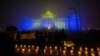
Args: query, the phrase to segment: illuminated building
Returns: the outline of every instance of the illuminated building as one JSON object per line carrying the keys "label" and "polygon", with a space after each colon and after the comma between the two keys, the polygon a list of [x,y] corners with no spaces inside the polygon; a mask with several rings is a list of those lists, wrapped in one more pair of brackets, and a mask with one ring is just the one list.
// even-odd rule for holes
{"label": "illuminated building", "polygon": [[78,19],[77,19],[75,14],[73,14],[66,18],[56,18],[55,15],[48,10],[47,12],[42,15],[41,14],[41,18],[31,19],[32,20],[28,19],[23,20],[23,25],[21,26],[23,30],[24,27],[24,31],[25,30],[38,29],[36,30],[41,29],[63,29],[70,30],[75,31],[73,30],[78,30],[80,27],[78,23]]}

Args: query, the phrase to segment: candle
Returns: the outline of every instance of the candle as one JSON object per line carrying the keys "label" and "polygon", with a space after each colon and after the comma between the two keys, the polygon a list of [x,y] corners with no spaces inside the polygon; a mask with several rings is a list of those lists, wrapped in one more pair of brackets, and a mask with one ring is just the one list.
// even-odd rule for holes
{"label": "candle", "polygon": [[70,50],[70,55],[74,55],[74,50],[72,50],[74,49]]}
{"label": "candle", "polygon": [[94,51],[94,49],[92,47],[91,50],[92,54]]}
{"label": "candle", "polygon": [[16,43],[15,48],[18,48],[18,45]]}
{"label": "candle", "polygon": [[38,46],[35,48],[39,50],[39,46]]}
{"label": "candle", "polygon": [[47,46],[45,46],[45,49],[47,49]]}
{"label": "candle", "polygon": [[85,56],[89,55],[88,54],[88,51],[85,51],[84,55],[85,53]]}
{"label": "candle", "polygon": [[32,52],[31,51],[30,47],[29,49],[28,47],[28,53]]}
{"label": "candle", "polygon": [[81,56],[82,54],[82,52],[80,51],[78,51],[78,56]]}
{"label": "candle", "polygon": [[72,50],[74,50],[74,47],[72,47]]}
{"label": "candle", "polygon": [[28,45],[28,49],[29,48],[32,46]]}
{"label": "candle", "polygon": [[22,48],[21,52],[22,50],[22,53],[25,53],[25,48]]}
{"label": "candle", "polygon": [[89,48],[85,47],[85,51],[88,51],[88,49]]}
{"label": "candle", "polygon": [[66,50],[66,47],[64,47],[64,50]]}
{"label": "candle", "polygon": [[63,50],[63,55],[66,55],[66,50]]}
{"label": "candle", "polygon": [[38,53],[39,49],[39,46],[37,46],[35,50],[35,53]]}
{"label": "candle", "polygon": [[53,53],[52,49],[51,51],[50,49],[50,55],[54,54]]}
{"label": "candle", "polygon": [[82,47],[80,47],[79,50],[82,51]]}
{"label": "candle", "polygon": [[34,49],[34,45],[32,45],[32,49]]}
{"label": "candle", "polygon": [[97,51],[100,51],[100,48],[98,47],[97,46]]}
{"label": "candle", "polygon": [[20,47],[21,48],[24,46],[21,44]]}
{"label": "candle", "polygon": [[38,53],[39,50],[37,49],[35,49],[35,53]]}
{"label": "candle", "polygon": [[26,45],[24,45],[24,48],[26,48]]}
{"label": "candle", "polygon": [[95,53],[91,53],[91,56],[95,56]]}
{"label": "candle", "polygon": [[46,49],[44,49],[44,54],[46,54]]}
{"label": "candle", "polygon": [[55,50],[57,50],[57,46],[55,46]]}
{"label": "candle", "polygon": [[18,48],[16,48],[16,52],[19,52],[20,49]]}
{"label": "candle", "polygon": [[100,56],[100,51],[98,51],[98,55]]}
{"label": "candle", "polygon": [[49,50],[50,49],[53,47],[49,46]]}

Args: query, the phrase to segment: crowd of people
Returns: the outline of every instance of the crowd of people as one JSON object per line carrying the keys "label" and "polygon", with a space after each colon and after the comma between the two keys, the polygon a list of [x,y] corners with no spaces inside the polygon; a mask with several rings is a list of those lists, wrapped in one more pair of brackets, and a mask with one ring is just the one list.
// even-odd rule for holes
{"label": "crowd of people", "polygon": [[[84,32],[69,32],[65,30],[61,29],[63,30],[51,31],[34,31],[36,38],[35,40],[30,40],[34,42],[32,42],[25,40],[28,42],[32,44],[34,43],[39,46],[40,46],[40,49],[43,50],[45,45],[53,45],[62,46],[65,40],[66,41],[71,41],[75,43],[75,45],[79,45],[83,46],[81,45],[85,46],[83,45],[89,46],[87,45],[91,46],[96,45],[94,46],[99,45],[100,41],[99,42],[100,38],[100,31],[98,30],[99,31],[95,30],[90,30],[86,32],[88,33]],[[14,56],[18,56],[15,51],[15,48],[14,48],[16,41],[14,39],[15,36],[18,43],[22,43],[19,41],[23,41],[20,39],[20,33],[22,33],[22,32],[18,32],[18,31],[17,27],[13,26],[8,26],[10,27],[7,27],[6,31],[4,31],[0,32],[0,55],[7,56],[7,55]],[[25,33],[26,33],[28,32],[23,32]]]}

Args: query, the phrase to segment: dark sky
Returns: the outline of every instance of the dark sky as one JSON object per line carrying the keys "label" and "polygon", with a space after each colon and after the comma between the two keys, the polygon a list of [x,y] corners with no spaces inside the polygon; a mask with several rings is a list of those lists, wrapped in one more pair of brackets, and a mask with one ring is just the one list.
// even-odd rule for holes
{"label": "dark sky", "polygon": [[22,18],[26,17],[30,17],[34,19],[34,18],[38,18],[41,17],[41,13],[42,14],[49,9],[50,10],[57,15],[55,16],[59,18],[66,17],[69,13],[70,9],[68,9],[74,7],[78,8],[78,12],[80,15],[81,22],[82,28],[86,29],[88,28],[92,28],[90,27],[95,28],[100,28],[100,23],[99,25],[100,17],[100,2],[96,0],[0,0],[0,28],[4,28],[10,25],[14,25],[18,26],[18,20],[19,22]]}

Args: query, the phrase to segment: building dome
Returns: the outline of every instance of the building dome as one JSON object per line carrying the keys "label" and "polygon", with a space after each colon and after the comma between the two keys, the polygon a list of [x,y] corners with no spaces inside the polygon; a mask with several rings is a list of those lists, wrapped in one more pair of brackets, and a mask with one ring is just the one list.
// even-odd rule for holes
{"label": "building dome", "polygon": [[48,10],[47,12],[42,15],[42,18],[50,18],[50,19],[54,18],[54,14]]}

